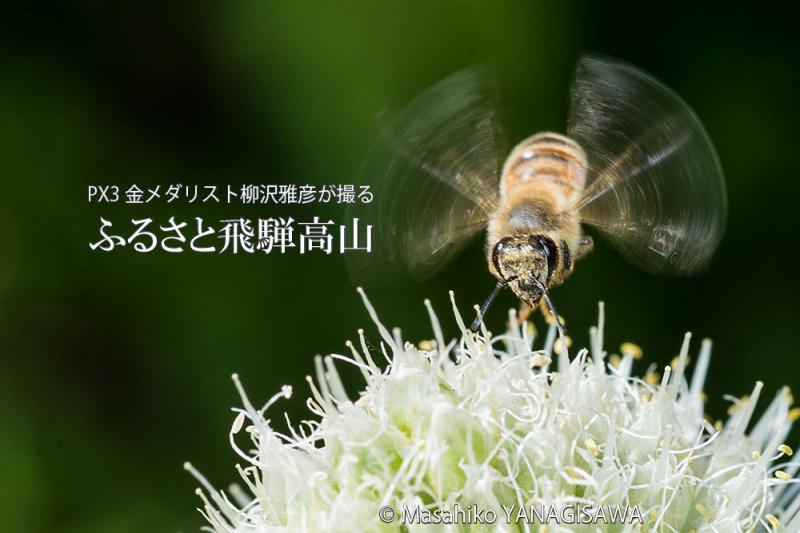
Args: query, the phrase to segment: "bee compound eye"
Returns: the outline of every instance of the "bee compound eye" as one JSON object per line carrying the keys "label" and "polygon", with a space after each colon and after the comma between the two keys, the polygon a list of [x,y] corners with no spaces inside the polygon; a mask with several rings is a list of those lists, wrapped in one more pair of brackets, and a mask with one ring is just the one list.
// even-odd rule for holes
{"label": "bee compound eye", "polygon": [[504,252],[506,244],[511,241],[509,237],[505,237],[497,242],[493,248],[491,257],[492,263],[498,275],[502,276],[502,271],[500,267],[500,254]]}
{"label": "bee compound eye", "polygon": [[558,265],[559,253],[558,247],[552,239],[546,236],[542,235],[535,237],[538,245],[544,252],[547,258],[548,268],[548,280]]}

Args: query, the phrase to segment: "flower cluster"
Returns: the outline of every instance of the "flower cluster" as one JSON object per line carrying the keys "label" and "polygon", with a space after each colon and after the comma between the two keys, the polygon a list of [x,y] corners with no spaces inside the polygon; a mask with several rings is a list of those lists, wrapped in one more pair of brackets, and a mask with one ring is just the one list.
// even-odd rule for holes
{"label": "flower cluster", "polygon": [[[782,389],[756,420],[754,413],[763,385],[759,382],[747,398],[734,399],[727,421],[714,423],[704,417],[702,387],[708,370],[711,343],[703,340],[691,380],[686,378],[690,337],[687,333],[678,357],[659,378],[652,367],[642,379],[632,375],[633,362],[642,355],[635,345],[623,345],[620,356],[607,356],[603,346],[603,308],[601,303],[598,326],[590,330],[590,348],[568,357],[566,337],[556,342],[557,329],[551,325],[539,350],[532,349],[537,335],[530,325],[517,326],[514,311],[509,313],[509,331],[495,337],[482,326],[480,334],[470,333],[452,302],[462,338],[446,343],[436,314],[426,300],[434,338],[415,345],[404,341],[399,330],[387,331],[364,295],[364,302],[383,342],[372,351],[361,330],[358,344],[347,343],[350,354],[333,354],[316,360],[317,382],[308,379],[312,394],[306,403],[315,417],[279,433],[265,415],[275,402],[292,394],[288,386],[259,408],[252,404],[235,375],[234,381],[243,401],[230,430],[230,443],[243,462],[237,467],[248,491],[234,485],[227,493],[217,490],[188,462],[186,468],[201,482],[202,512],[214,532],[273,531],[594,531],[668,531],[673,532],[800,531],[800,499],[791,449],[784,442],[793,420],[800,415],[787,388]],[[636,505],[642,520],[625,523],[548,524],[506,519],[508,507]],[[387,520],[378,514],[382,506],[438,511],[459,507],[492,510],[499,519],[493,524],[426,525]],[[334,363],[338,360],[356,366],[367,384],[355,402],[345,391]]]}

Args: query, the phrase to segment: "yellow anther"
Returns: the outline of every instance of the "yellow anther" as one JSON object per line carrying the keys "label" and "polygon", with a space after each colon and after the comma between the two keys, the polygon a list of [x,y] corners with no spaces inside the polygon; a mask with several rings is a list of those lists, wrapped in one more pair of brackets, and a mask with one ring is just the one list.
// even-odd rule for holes
{"label": "yellow anther", "polygon": [[721,420],[717,420],[714,424],[714,429],[718,432],[722,431],[723,427],[723,423]]}
{"label": "yellow anther", "polygon": [[618,368],[621,362],[621,357],[617,354],[611,354],[609,358],[609,361],[611,365]]}
{"label": "yellow anther", "polygon": [[788,415],[790,422],[794,422],[800,419],[800,407],[796,407],[789,410]]}
{"label": "yellow anther", "polygon": [[757,461],[761,459],[761,454],[757,451],[753,451],[752,454],[753,459]]}
{"label": "yellow anther", "polygon": [[626,342],[620,345],[620,350],[623,355],[629,355],[638,360],[642,358],[643,354],[642,350],[637,344],[630,342]]}
{"label": "yellow anther", "polygon": [[[555,320],[553,319],[553,315],[548,311],[547,311],[543,313],[543,314],[547,323],[550,325],[555,325]],[[559,321],[561,326],[565,326],[565,320],[563,316],[559,315]]]}
{"label": "yellow anther", "polygon": [[[673,369],[677,368],[678,364],[680,360],[680,356],[675,356],[671,361],[670,365]],[[688,366],[691,360],[691,358],[687,356],[686,361],[686,366]]]}
{"label": "yellow anther", "polygon": [[647,384],[652,386],[657,385],[660,381],[660,377],[659,373],[655,372],[649,372],[645,377],[644,379]]}
{"label": "yellow anther", "polygon": [[711,514],[707,508],[699,502],[695,507],[699,514],[701,514],[704,518],[708,518],[712,515]]}
{"label": "yellow anther", "polygon": [[552,361],[552,359],[542,354],[534,354],[530,360],[530,364],[531,368],[536,367],[543,367],[549,365]]}
{"label": "yellow anther", "polygon": [[788,456],[792,456],[793,452],[792,448],[785,444],[780,444],[782,445],[778,446],[778,450]]}
{"label": "yellow anther", "polygon": [[423,351],[432,351],[435,347],[435,341],[431,340],[423,340],[418,344],[418,348]]}
{"label": "yellow anther", "polygon": [[[562,338],[559,338],[555,341],[553,349],[556,354],[561,354],[563,350],[562,347]],[[563,340],[567,348],[571,347],[572,341],[569,336],[565,336]]]}
{"label": "yellow anther", "polygon": [[598,453],[598,446],[594,440],[590,438],[587,438],[584,442],[585,445],[588,450],[593,457],[597,457]]}
{"label": "yellow anther", "polygon": [[749,403],[750,398],[749,394],[741,397],[739,402],[733,404],[728,408],[727,412],[730,417],[738,412]]}
{"label": "yellow anther", "polygon": [[766,517],[769,522],[772,526],[772,527],[777,529],[781,526],[780,522],[777,517],[771,514],[767,514]]}
{"label": "yellow anther", "polygon": [[703,391],[701,391],[700,396],[701,402],[705,403],[708,401],[708,397],[706,393]]}
{"label": "yellow anther", "polygon": [[580,471],[573,467],[566,467],[565,470],[568,476],[573,479],[579,480],[583,479],[584,476],[582,475]]}
{"label": "yellow anther", "polygon": [[787,481],[791,479],[791,476],[784,471],[780,470],[779,470],[775,472],[775,477],[784,481]]}

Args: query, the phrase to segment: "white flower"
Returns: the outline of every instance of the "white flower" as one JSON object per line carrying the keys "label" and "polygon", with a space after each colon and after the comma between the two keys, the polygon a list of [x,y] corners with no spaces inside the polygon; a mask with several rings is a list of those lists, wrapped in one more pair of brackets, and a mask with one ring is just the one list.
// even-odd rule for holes
{"label": "white flower", "polygon": [[[713,424],[704,419],[702,386],[708,369],[711,343],[703,340],[692,379],[686,380],[690,335],[686,335],[678,358],[657,378],[652,368],[643,379],[630,375],[634,360],[642,355],[635,345],[622,345],[622,356],[607,357],[603,347],[603,308],[601,303],[598,327],[591,329],[591,349],[578,352],[571,360],[556,342],[556,328],[550,325],[541,350],[533,351],[533,327],[512,327],[502,336],[492,336],[484,327],[479,335],[470,334],[452,302],[462,339],[446,343],[437,318],[426,300],[435,339],[415,345],[403,341],[399,330],[387,331],[364,295],[364,302],[381,336],[380,349],[370,349],[362,330],[348,355],[333,354],[316,360],[317,380],[308,379],[312,395],[306,402],[315,418],[278,433],[264,414],[280,398],[290,398],[292,388],[286,387],[259,409],[251,404],[235,374],[233,379],[244,403],[231,426],[230,443],[243,462],[238,469],[250,494],[234,485],[228,494],[214,489],[188,462],[186,467],[201,483],[202,512],[215,532],[272,531],[400,531],[401,510],[420,509],[432,517],[435,510],[476,509],[495,512],[494,524],[404,524],[403,531],[673,531],[677,532],[800,531],[800,499],[791,449],[783,442],[798,411],[787,388],[780,391],[757,421],[752,417],[763,386],[759,381],[748,398],[734,399],[727,422]],[[642,518],[618,524],[551,522],[546,528],[514,513],[508,522],[507,510],[582,507],[597,510],[610,505],[631,506]],[[338,359],[358,367],[367,386],[354,403],[345,392],[334,363]],[[394,522],[381,523],[378,510],[387,505],[396,511]],[[557,372],[550,367],[553,354],[557,353]],[[517,324],[513,310],[508,323]],[[385,357],[385,368],[375,362]]]}

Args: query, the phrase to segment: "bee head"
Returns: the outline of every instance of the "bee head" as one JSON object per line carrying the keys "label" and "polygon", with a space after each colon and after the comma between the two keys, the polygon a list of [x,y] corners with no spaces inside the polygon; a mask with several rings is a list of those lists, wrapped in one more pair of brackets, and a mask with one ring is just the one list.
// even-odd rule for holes
{"label": "bee head", "polygon": [[542,297],[543,293],[558,262],[558,249],[552,239],[543,235],[518,235],[501,239],[494,247],[492,255],[492,261],[497,274],[501,281],[508,285],[518,298],[532,307],[536,307]]}
{"label": "bee head", "polygon": [[546,235],[516,235],[510,237],[506,237],[497,242],[492,251],[491,259],[494,272],[499,280],[496,286],[484,303],[471,327],[472,332],[477,332],[481,324],[483,316],[502,288],[509,286],[520,300],[533,308],[544,298],[551,314],[555,317],[559,334],[563,337],[564,331],[560,323],[558,314],[548,293],[547,288],[554,270],[558,264],[558,249],[554,241]]}

